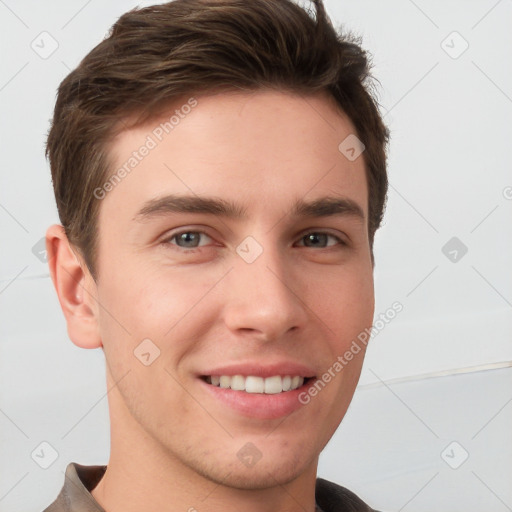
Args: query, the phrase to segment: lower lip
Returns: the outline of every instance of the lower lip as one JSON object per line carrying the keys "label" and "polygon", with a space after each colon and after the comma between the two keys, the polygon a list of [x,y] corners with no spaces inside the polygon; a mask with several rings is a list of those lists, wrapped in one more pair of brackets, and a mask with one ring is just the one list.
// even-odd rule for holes
{"label": "lower lip", "polygon": [[207,383],[201,379],[199,379],[201,383],[211,395],[231,408],[245,416],[260,419],[275,419],[287,416],[304,405],[299,400],[299,395],[305,391],[314,383],[314,379],[310,379],[302,386],[296,389],[275,394],[253,393],[249,393],[216,386]]}

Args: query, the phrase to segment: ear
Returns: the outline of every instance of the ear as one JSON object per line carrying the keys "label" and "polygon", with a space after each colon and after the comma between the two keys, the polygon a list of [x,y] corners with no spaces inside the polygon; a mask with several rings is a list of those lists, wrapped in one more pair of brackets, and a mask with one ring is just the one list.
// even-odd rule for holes
{"label": "ear", "polygon": [[47,256],[51,278],[57,293],[61,308],[66,319],[68,335],[74,344],[82,348],[98,348],[102,346],[101,338],[99,333],[97,293],[96,285],[87,267],[74,252],[65,233],[63,226],[59,225],[53,225],[46,231],[46,242]]}

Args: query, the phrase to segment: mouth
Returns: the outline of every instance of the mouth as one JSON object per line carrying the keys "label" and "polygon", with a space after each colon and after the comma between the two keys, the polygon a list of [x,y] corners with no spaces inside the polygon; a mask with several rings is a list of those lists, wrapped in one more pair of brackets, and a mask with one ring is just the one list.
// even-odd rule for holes
{"label": "mouth", "polygon": [[315,377],[308,377],[297,375],[287,375],[283,376],[279,375],[264,377],[249,375],[206,375],[200,377],[203,381],[212,386],[224,389],[230,389],[234,391],[239,391],[251,394],[266,394],[273,395],[290,392],[298,389],[312,381]]}
{"label": "mouth", "polygon": [[[223,410],[228,410],[236,415],[259,420],[271,420],[285,417],[304,407],[304,403],[299,398],[315,380],[315,370],[309,366],[292,360],[266,361],[264,365],[259,361],[247,361],[204,369],[196,374],[197,379],[207,396],[211,398],[213,407],[221,406]],[[304,414],[313,409],[309,408]]]}

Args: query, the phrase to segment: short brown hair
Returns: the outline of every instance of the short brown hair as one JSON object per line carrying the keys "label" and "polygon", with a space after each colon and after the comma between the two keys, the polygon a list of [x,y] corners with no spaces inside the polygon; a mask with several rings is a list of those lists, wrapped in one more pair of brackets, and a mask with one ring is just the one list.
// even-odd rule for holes
{"label": "short brown hair", "polygon": [[313,0],[316,16],[289,0],[176,0],[168,3],[128,11],[115,23],[109,36],[96,46],[60,84],[46,150],[50,163],[55,196],[60,219],[71,244],[79,250],[92,275],[96,280],[97,222],[100,202],[93,193],[112,171],[109,160],[108,143],[130,115],[136,114],[138,123],[162,114],[162,108],[179,98],[193,94],[245,89],[251,91],[270,88],[304,94],[327,93],[350,119],[357,130],[357,136],[365,146],[364,156],[369,199],[368,227],[372,257],[374,235],[382,220],[387,192],[386,150],[388,131],[381,118],[372,89],[368,57],[355,38],[335,30],[326,14],[322,0]]}

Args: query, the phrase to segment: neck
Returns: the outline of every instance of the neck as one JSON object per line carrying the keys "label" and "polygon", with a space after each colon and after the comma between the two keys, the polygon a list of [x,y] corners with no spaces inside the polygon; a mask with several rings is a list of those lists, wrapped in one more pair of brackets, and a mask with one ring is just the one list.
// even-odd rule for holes
{"label": "neck", "polygon": [[311,461],[304,471],[290,481],[282,482],[275,480],[269,473],[267,483],[252,487],[245,482],[243,487],[236,485],[228,467],[224,473],[227,484],[223,483],[222,476],[216,479],[200,474],[173,454],[146,432],[121,404],[122,400],[115,388],[109,395],[111,418],[111,451],[108,466],[104,476],[91,493],[100,506],[108,512],[140,512],[147,510],[173,512],[201,512],[205,510],[209,512],[240,512],[315,512],[315,488],[318,457]]}
{"label": "neck", "polygon": [[[201,476],[168,457],[165,462],[161,456],[158,460],[147,458],[119,456],[119,452],[113,450],[104,476],[92,492],[93,496],[103,509],[109,512],[141,512],[145,510],[176,512],[180,511],[199,512],[206,510],[210,512],[233,512],[242,510],[249,512],[315,512],[315,502],[316,464],[307,475],[302,475],[293,481],[282,485],[277,484],[264,489],[240,489],[220,484]],[[117,445],[127,454],[133,453],[132,447],[121,442]]]}

